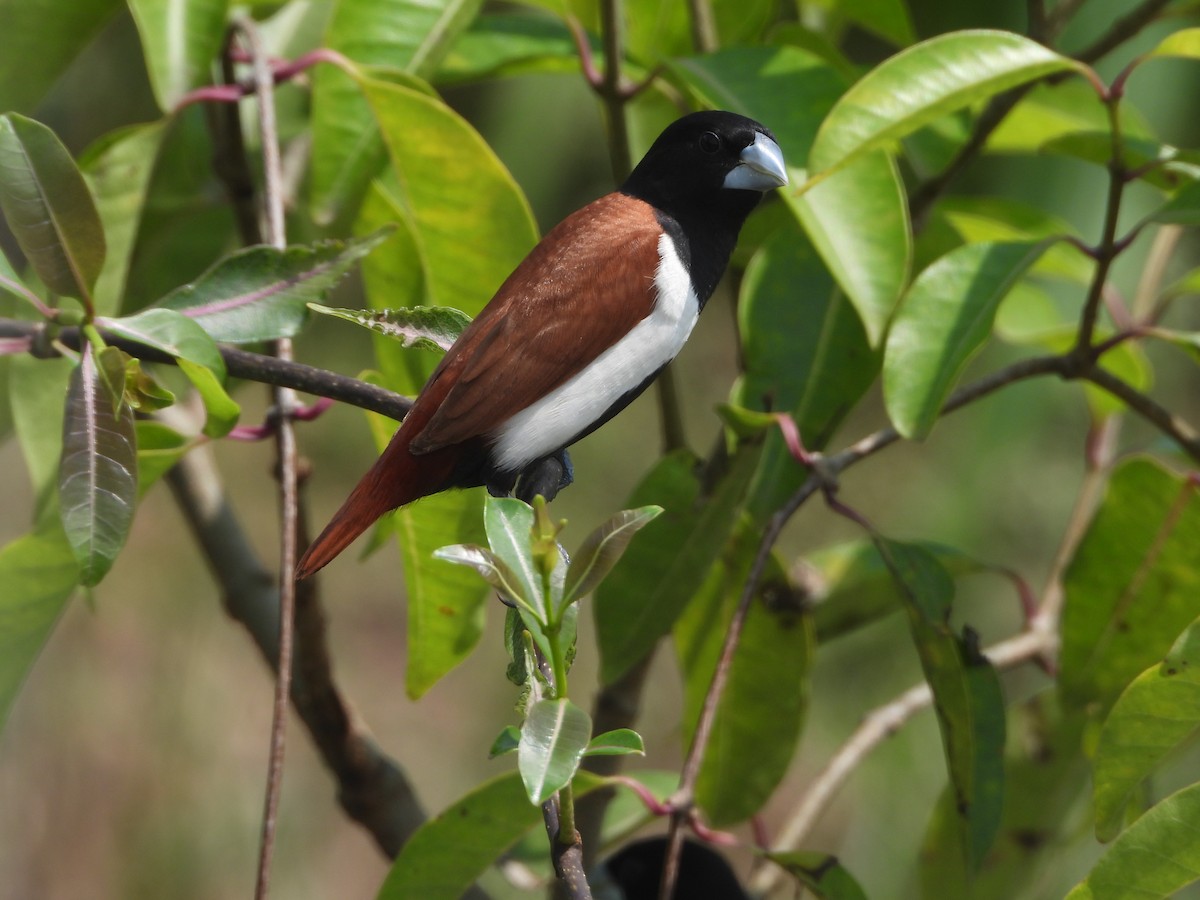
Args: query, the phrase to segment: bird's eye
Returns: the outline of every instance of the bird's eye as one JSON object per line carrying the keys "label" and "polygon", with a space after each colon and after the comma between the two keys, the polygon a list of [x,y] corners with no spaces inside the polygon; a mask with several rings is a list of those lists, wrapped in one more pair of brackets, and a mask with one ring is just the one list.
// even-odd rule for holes
{"label": "bird's eye", "polygon": [[699,139],[699,146],[702,151],[707,154],[712,154],[717,152],[721,146],[721,140],[714,132],[704,132]]}

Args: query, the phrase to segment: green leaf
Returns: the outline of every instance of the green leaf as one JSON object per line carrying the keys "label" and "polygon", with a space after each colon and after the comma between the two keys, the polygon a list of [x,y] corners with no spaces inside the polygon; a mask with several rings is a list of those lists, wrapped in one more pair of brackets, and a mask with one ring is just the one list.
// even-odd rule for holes
{"label": "green leaf", "polygon": [[1166,37],[1148,54],[1147,58],[1171,57],[1193,59],[1200,59],[1200,28],[1186,28],[1174,32]]}
{"label": "green leaf", "polygon": [[[790,188],[780,194],[803,226],[815,248],[860,315],[872,344],[878,344],[907,279],[911,252],[911,237],[903,188],[893,162],[882,152],[865,157],[849,171],[804,195]],[[846,88],[845,78],[816,55],[794,47],[734,48],[672,64],[672,70],[705,105],[741,112],[767,124],[778,137],[794,186],[806,178],[800,163],[808,154],[819,125]]]}
{"label": "green leaf", "polygon": [[413,700],[422,696],[445,675],[469,656],[483,634],[490,590],[467,571],[430,561],[438,547],[452,540],[484,540],[481,525],[481,490],[445,492],[398,511],[392,519],[403,560],[408,613],[406,691]]}
{"label": "green leaf", "polygon": [[149,420],[137,420],[136,425],[138,456],[138,492],[139,498],[178,462],[191,446],[189,439],[160,422]]}
{"label": "green leaf", "polygon": [[992,844],[1001,822],[1004,788],[1005,711],[998,675],[971,638],[958,638],[950,629],[949,618],[954,589],[950,576],[931,555],[918,546],[877,539],[878,550],[892,572],[908,612],[914,640],[923,671],[933,693],[958,819],[958,833],[969,872],[976,872]]}
{"label": "green leaf", "polygon": [[583,756],[645,754],[644,742],[638,733],[628,728],[621,728],[608,731],[591,739],[584,752]]}
{"label": "green leaf", "polygon": [[[509,773],[484,783],[422,825],[403,846],[377,896],[377,900],[458,900],[494,861],[516,844],[525,833],[542,824],[542,811],[528,802],[521,779],[517,773]],[[576,799],[604,785],[604,781],[580,772],[573,785]]]}
{"label": "green leaf", "polygon": [[105,240],[102,225],[91,193],[69,153],[55,134],[45,125],[17,114],[0,115],[0,206],[24,254],[39,277],[53,292],[82,300],[87,307],[105,257]]}
{"label": "green leaf", "polygon": [[59,474],[59,494],[63,528],[78,565],[80,582],[87,587],[97,584],[107,572],[124,544],[131,526],[137,494],[137,457],[133,413],[127,405],[122,405],[118,415],[114,417],[112,400],[98,376],[89,344],[71,378],[63,424],[63,451]]}
{"label": "green leaf", "polygon": [[167,129],[164,121],[117,130],[100,139],[80,157],[80,166],[93,194],[106,239],[107,253],[96,283],[94,297],[97,314],[116,314],[123,306],[127,276],[132,261],[153,171]]}
{"label": "green leaf", "polygon": [[[482,0],[340,0],[334,7],[323,45],[362,65],[382,65],[424,78],[431,76],[452,44],[478,12]],[[312,128],[313,144],[311,199],[317,221],[328,224],[357,202],[386,159],[383,143],[359,84],[345,72],[333,66],[319,66],[314,73]]]}
{"label": "green leaf", "polygon": [[509,725],[502,730],[493,743],[488,754],[489,760],[518,750],[521,734],[521,730],[515,726]]}
{"label": "green leaf", "polygon": [[1150,215],[1148,221],[1160,223],[1187,226],[1193,226],[1200,225],[1200,182],[1193,182],[1182,189],[1164,205]]}
{"label": "green leaf", "polygon": [[488,78],[536,72],[577,72],[579,66],[577,50],[570,32],[562,22],[545,16],[525,13],[501,13],[479,15],[447,52],[438,69],[436,82],[441,85],[466,83]]}
{"label": "green leaf", "polygon": [[[786,774],[804,724],[815,638],[811,622],[791,600],[787,578],[777,560],[772,559],[747,615],[696,784],[696,801],[713,825],[721,828],[749,818],[760,810]],[[759,531],[745,517],[699,590],[675,623],[673,637],[684,680],[684,731],[690,743],[729,628],[758,549]]]}
{"label": "green leaf", "polygon": [[1132,795],[1139,784],[1156,770],[1168,753],[1181,744],[1200,726],[1200,620],[1186,629],[1163,662],[1144,671],[1119,696],[1103,725],[1094,758],[1094,803],[1097,837],[1104,842],[1119,834]]}
{"label": "green leaf", "polygon": [[[996,243],[1029,242],[1052,238],[1077,237],[1079,233],[1067,220],[1038,207],[1003,197],[945,197],[938,205],[938,211],[965,243]],[[1079,285],[1089,284],[1095,263],[1076,246],[1060,242],[1051,245],[1030,269],[1031,273],[1064,280]]]}
{"label": "green leaf", "polygon": [[[741,284],[738,307],[738,330],[741,337],[744,372],[732,391],[734,402],[749,409],[769,409],[791,412],[808,449],[822,450],[846,415],[852,410],[875,379],[882,355],[871,349],[858,316],[795,226],[778,231],[752,258]],[[750,490],[748,509],[762,523],[807,479],[808,470],[795,461],[774,427],[768,435],[761,462]]]}
{"label": "green leaf", "polygon": [[178,311],[195,320],[218,342],[246,343],[294,336],[301,328],[307,316],[307,303],[322,301],[354,263],[383,241],[387,234],[383,232],[350,241],[325,240],[309,246],[297,245],[281,250],[266,246],[253,247],[236,252],[217,263],[195,281],[170,293],[159,302],[159,306]]}
{"label": "green leaf", "polygon": [[1134,458],[1117,467],[1110,481],[1107,494],[1076,551],[1064,577],[1065,598],[1062,623],[1061,680],[1064,702],[1079,709],[1093,703],[1103,712],[1137,675],[1166,656],[1176,638],[1196,617],[1195,597],[1200,596],[1200,568],[1196,564],[1196,547],[1200,546],[1200,502],[1193,484],[1146,458]]}
{"label": "green leaf", "polygon": [[707,572],[736,523],[742,500],[760,454],[756,448],[742,448],[730,463],[730,467],[710,496],[701,497],[694,455],[680,450],[663,458],[634,491],[627,506],[635,508],[653,504],[663,508],[665,512],[649,525],[594,594],[593,609],[601,655],[601,681],[610,684],[651,651],[659,639],[668,632],[688,601],[703,584]]}
{"label": "green leaf", "polygon": [[124,5],[117,0],[73,0],[69,4],[58,0],[0,0],[0,22],[4,23],[4,52],[0,54],[0,109],[30,112],[90,41]]}
{"label": "green leaf", "polygon": [[641,508],[619,512],[592,532],[577,550],[566,572],[563,597],[563,603],[569,603],[592,592],[619,561],[635,534],[662,513],[662,507],[647,506]]}
{"label": "green leaf", "polygon": [[17,539],[0,549],[0,583],[5,587],[0,593],[0,729],[2,729],[19,688],[45,642],[68,598],[78,582],[78,570],[72,550],[56,518],[49,517],[37,530]]}
{"label": "green leaf", "polygon": [[445,352],[452,345],[471,322],[471,318],[459,310],[448,307],[415,306],[372,310],[332,308],[310,302],[309,309],[320,314],[343,319],[354,323],[399,342],[401,347],[426,349]]}
{"label": "green leaf", "polygon": [[59,464],[62,454],[63,414],[68,385],[76,367],[69,359],[40,360],[28,355],[21,355],[10,359],[9,393],[16,435],[22,450],[26,470],[40,509],[50,498],[51,490],[57,482]]}
{"label": "green leaf", "polygon": [[566,699],[540,700],[533,704],[522,727],[518,755],[518,768],[530,802],[539,806],[561,789],[570,783],[575,774],[591,736],[591,720],[587,713]]}
{"label": "green leaf", "polygon": [[207,417],[203,432],[207,437],[218,438],[229,433],[237,423],[240,413],[240,407],[228,394],[213,369],[194,362],[185,357],[179,357],[176,362],[179,368],[194,386],[204,405]]}
{"label": "green leaf", "polygon": [[[1127,171],[1137,174],[1138,179],[1163,190],[1175,190],[1182,185],[1200,179],[1200,153],[1184,150],[1152,140],[1121,136],[1122,162]],[[1041,148],[1042,153],[1067,156],[1107,168],[1113,156],[1113,139],[1110,132],[1096,130],[1067,133],[1045,143]]]}
{"label": "green leaf", "polygon": [[[855,540],[822,548],[804,557],[801,583],[806,592],[806,605],[811,608],[813,621],[821,644],[854,631],[902,608],[902,594],[873,541]],[[918,546],[951,575],[975,573],[986,569],[981,563],[954,548],[930,543],[916,542]]]}
{"label": "green leaf", "polygon": [[935,423],[944,402],[969,359],[989,336],[997,307],[1013,285],[1051,243],[1047,241],[1032,243],[971,244],[958,248],[931,265],[917,277],[901,305],[888,336],[883,365],[884,399],[891,419],[902,436],[915,439],[924,438]]}
{"label": "green leaf", "polygon": [[1194,784],[1171,795],[1153,807],[1118,837],[1085,879],[1068,894],[1067,900],[1156,900],[1169,897],[1200,878],[1200,829],[1196,824],[1200,819],[1200,784]]}
{"label": "green leaf", "polygon": [[822,900],[866,900],[866,893],[835,856],[811,851],[796,851],[792,852],[767,852],[764,856],[786,870],[806,889]]}
{"label": "green leaf", "polygon": [[942,34],[902,51],[871,70],[840,99],[821,125],[808,158],[810,175],[832,173],[865,153],[890,145],[928,123],[961,108],[1017,86],[1063,70],[1083,71],[1086,67],[1031,40],[1010,32],[977,30]]}
{"label": "green leaf", "polygon": [[926,900],[967,897],[973,900],[1002,900],[1038,896],[1046,892],[1047,877],[1062,871],[1064,843],[1074,835],[1080,805],[1090,773],[1082,744],[1085,720],[1079,713],[1064,716],[1055,690],[1045,690],[1026,703],[1011,709],[1008,730],[1012,736],[1005,757],[1005,798],[1001,828],[992,849],[978,871],[967,871],[953,789],[947,788],[937,800],[920,851],[920,896]]}
{"label": "green leaf", "polygon": [[[1103,104],[1099,102],[1094,87],[1085,80],[1079,79],[1052,84],[1044,83],[1033,85],[989,137],[985,149],[990,153],[1014,153],[1025,154],[1040,153],[1048,142],[1076,132],[1107,132],[1111,124]],[[1143,139],[1151,136],[1149,128],[1132,104],[1124,103],[1118,109],[1122,138]]]}
{"label": "green leaf", "polygon": [[172,309],[159,307],[146,309],[131,316],[117,319],[97,319],[97,325],[115,334],[160,350],[176,358],[183,358],[210,369],[219,380],[223,381],[227,372],[224,361],[214,340],[198,321]]}
{"label": "green leaf", "polygon": [[[383,133],[398,182],[393,204],[404,211],[424,273],[424,304],[455,307],[473,316],[480,310],[536,242],[536,226],[524,195],[482,137],[464,120],[442,102],[405,87],[368,80],[362,85]],[[487,253],[464,253],[464,247],[487,247]]]}
{"label": "green leaf", "polygon": [[227,0],[129,0],[130,8],[138,28],[151,84],[160,108],[169,113],[188,90],[211,82],[210,72],[219,51],[224,34]]}

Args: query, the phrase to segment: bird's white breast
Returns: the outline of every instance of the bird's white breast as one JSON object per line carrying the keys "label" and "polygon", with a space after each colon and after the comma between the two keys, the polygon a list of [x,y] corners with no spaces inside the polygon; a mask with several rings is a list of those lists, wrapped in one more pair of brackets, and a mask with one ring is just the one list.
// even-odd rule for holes
{"label": "bird's white breast", "polygon": [[661,235],[658,246],[660,261],[654,280],[658,295],[652,311],[623,337],[572,378],[504,422],[494,434],[493,463],[504,470],[520,470],[533,461],[558,450],[602,416],[620,397],[637,387],[676,356],[693,329],[699,314],[699,304],[690,278],[669,235]]}

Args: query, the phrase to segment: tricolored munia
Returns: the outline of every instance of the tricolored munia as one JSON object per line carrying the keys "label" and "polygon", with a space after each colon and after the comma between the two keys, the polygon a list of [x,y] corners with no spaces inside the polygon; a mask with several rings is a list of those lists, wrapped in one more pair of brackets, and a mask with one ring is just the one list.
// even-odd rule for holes
{"label": "tricolored munia", "polygon": [[509,493],[521,478],[534,478],[546,460],[565,461],[564,449],[601,426],[636,398],[681,349],[725,269],[743,223],[766,191],[788,184],[782,153],[770,130],[750,119],[729,112],[711,111],[689,114],[667,127],[620,188],[575,212],[545,235],[443,357],[385,450],[300,560],[296,575],[303,579],[327,564],[385,512],[446,489],[485,485],[494,493]]}

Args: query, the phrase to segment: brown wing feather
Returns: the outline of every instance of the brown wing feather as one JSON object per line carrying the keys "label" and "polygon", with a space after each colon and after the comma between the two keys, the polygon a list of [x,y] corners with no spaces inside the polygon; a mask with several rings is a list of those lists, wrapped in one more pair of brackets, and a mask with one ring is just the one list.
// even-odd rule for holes
{"label": "brown wing feather", "polygon": [[433,386],[445,377],[451,386],[428,421],[411,440],[410,452],[422,454],[492,432],[503,422],[572,377],[651,312],[655,298],[653,276],[659,263],[658,242],[662,232],[650,205],[622,194],[610,194],[582,209],[555,227],[517,268],[442,361],[423,393],[441,394]]}

